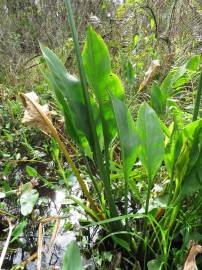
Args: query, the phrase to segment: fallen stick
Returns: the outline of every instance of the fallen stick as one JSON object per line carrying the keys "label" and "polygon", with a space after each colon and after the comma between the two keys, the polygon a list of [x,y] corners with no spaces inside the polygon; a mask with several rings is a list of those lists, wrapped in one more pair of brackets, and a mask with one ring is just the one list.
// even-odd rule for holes
{"label": "fallen stick", "polygon": [[0,259],[0,269],[2,269],[3,262],[8,248],[9,244],[12,234],[12,233],[14,226],[11,222],[10,219],[6,218],[7,221],[9,226],[9,231],[6,241],[4,245],[4,247],[2,251],[2,253]]}

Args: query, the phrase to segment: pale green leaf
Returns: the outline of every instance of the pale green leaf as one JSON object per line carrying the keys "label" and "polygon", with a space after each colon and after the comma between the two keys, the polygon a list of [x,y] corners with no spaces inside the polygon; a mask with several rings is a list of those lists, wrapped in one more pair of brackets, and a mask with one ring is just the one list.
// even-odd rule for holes
{"label": "pale green leaf", "polygon": [[65,252],[64,261],[63,265],[62,270],[83,270],[81,258],[79,249],[75,241],[72,241],[67,247]]}
{"label": "pale green leaf", "polygon": [[20,203],[21,211],[22,215],[26,216],[29,215],[32,211],[34,207],[38,200],[39,196],[39,194],[37,190],[33,189],[27,189],[22,192],[20,199]]}

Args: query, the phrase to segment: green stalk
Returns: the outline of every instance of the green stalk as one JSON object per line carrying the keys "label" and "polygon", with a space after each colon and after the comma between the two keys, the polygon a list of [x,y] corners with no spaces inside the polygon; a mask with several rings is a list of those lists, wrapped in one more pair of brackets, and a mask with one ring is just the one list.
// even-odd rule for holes
{"label": "green stalk", "polygon": [[142,237],[144,240],[146,233],[147,223],[148,223],[147,221],[147,217],[149,209],[149,204],[151,189],[152,183],[151,179],[149,179],[148,184],[147,194],[145,208],[145,215],[144,222],[143,233],[143,237]]}
{"label": "green stalk", "polygon": [[87,158],[84,152],[83,154],[83,158],[84,158],[88,173],[92,181],[96,191],[98,197],[101,202],[101,196],[100,191],[98,187],[98,185],[94,177],[91,169]]}
{"label": "green stalk", "polygon": [[152,185],[152,181],[150,177],[149,177],[148,181],[147,198],[146,197],[145,213],[144,223],[143,230],[143,234],[142,238],[144,239],[144,248],[145,246],[144,253],[144,270],[146,269],[146,265],[147,249],[147,245],[145,245],[147,237],[146,235],[146,231],[148,223],[148,219],[147,217],[149,209],[149,204],[151,189]]}
{"label": "green stalk", "polygon": [[195,105],[193,115],[193,121],[197,120],[199,112],[200,104],[202,93],[202,70],[201,73],[200,78],[199,85],[195,101]]}
{"label": "green stalk", "polygon": [[[104,184],[105,192],[106,199],[107,199],[112,217],[114,217],[118,216],[118,214],[114,200],[112,194],[108,175],[107,174],[104,164],[97,134],[96,129],[95,120],[94,122],[92,110],[90,103],[90,97],[88,91],[86,78],[80,51],[78,37],[76,29],[72,11],[71,7],[70,0],[64,0],[68,16],[69,23],[73,39],[75,50],[78,66],[83,93],[85,102],[87,109],[89,121],[90,128],[92,132],[91,136],[92,136],[93,147],[95,152],[95,157],[98,168],[99,169],[100,177]],[[113,226],[115,230],[119,230],[122,226],[121,227],[121,222],[118,222],[117,227]]]}

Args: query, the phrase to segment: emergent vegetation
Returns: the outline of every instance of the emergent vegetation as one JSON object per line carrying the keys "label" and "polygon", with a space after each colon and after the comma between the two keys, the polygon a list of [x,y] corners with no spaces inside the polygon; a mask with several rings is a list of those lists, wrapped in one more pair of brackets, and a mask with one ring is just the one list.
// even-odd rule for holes
{"label": "emergent vegetation", "polygon": [[[172,270],[176,269],[193,270],[202,265],[200,259],[196,261],[195,256],[202,252],[202,217],[202,122],[200,108],[202,85],[201,58],[199,54],[193,54],[180,64],[174,66],[163,76],[158,77],[160,64],[158,60],[152,62],[138,90],[132,92],[134,81],[134,68],[129,61],[125,67],[125,80],[124,85],[115,71],[117,63],[113,63],[115,57],[111,57],[107,46],[103,39],[93,27],[88,24],[82,53],[81,51],[70,2],[65,0],[66,7],[75,55],[74,63],[78,68],[78,75],[69,72],[53,50],[41,43],[40,71],[45,79],[42,86],[52,90],[53,98],[50,92],[43,94],[48,96],[43,100],[49,100],[54,110],[50,111],[47,104],[41,105],[36,91],[21,91],[20,95],[24,109],[24,118],[18,102],[7,103],[2,120],[6,119],[6,111],[10,108],[13,122],[23,120],[16,134],[9,133],[9,127],[4,128],[0,139],[7,139],[11,144],[15,135],[23,140],[24,150],[15,154],[15,160],[25,165],[26,181],[20,182],[20,187],[7,181],[7,176],[17,173],[8,161],[3,165],[0,212],[9,226],[7,238],[3,245],[0,261],[0,268],[4,269],[6,255],[12,247],[23,243],[20,239],[23,233],[25,239],[32,222],[36,225],[32,237],[37,237],[37,244],[30,253],[29,261],[25,260],[7,269],[27,269],[29,262],[35,260],[37,270],[50,268],[53,249],[60,230],[65,231],[74,231],[71,221],[71,209],[77,210],[80,220],[80,236],[67,245],[61,270],[108,269]],[[42,186],[53,192],[63,191],[65,195],[63,206],[53,214],[51,206],[44,203],[40,191]],[[41,169],[36,165],[39,154],[32,148],[34,143],[38,143],[43,142],[40,146],[42,154],[40,162],[54,162],[56,167]],[[9,211],[9,200],[13,193],[20,199],[16,202],[21,212]],[[158,29],[154,14],[150,24],[152,29],[156,26],[156,36]],[[45,237],[44,228],[51,235],[49,242]],[[32,160],[23,157],[28,151],[32,156]],[[134,36],[134,47],[139,41],[139,36]],[[73,188],[79,183],[80,195]],[[49,152],[49,157],[44,158],[43,151]],[[133,1],[126,1],[125,5],[132,6]],[[89,264],[84,264],[84,258],[89,258]],[[34,127],[36,129],[27,129],[24,124]],[[88,243],[84,242],[86,232],[88,236]],[[123,3],[118,10],[125,8]],[[122,57],[128,53],[124,50]],[[6,158],[4,153],[2,165]]]}

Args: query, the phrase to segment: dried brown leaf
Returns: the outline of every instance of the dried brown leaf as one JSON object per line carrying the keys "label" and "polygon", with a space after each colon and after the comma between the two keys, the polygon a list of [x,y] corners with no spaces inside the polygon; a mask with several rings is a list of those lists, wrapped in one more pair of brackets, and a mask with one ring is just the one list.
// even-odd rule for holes
{"label": "dried brown leaf", "polygon": [[51,134],[50,123],[51,116],[51,112],[49,111],[48,104],[43,105],[43,106],[39,104],[39,98],[35,92],[30,92],[25,94],[21,94],[22,101],[25,108],[24,115],[22,122],[39,129],[45,133],[47,134]]}
{"label": "dried brown leaf", "polygon": [[153,60],[150,65],[149,68],[145,74],[144,79],[140,85],[139,90],[137,91],[141,91],[145,89],[145,87],[147,87],[157,74],[160,66],[160,64],[159,60]]}
{"label": "dried brown leaf", "polygon": [[196,259],[195,261],[196,256],[200,253],[202,253],[202,246],[200,245],[196,245],[191,243],[191,246],[185,263],[183,270],[196,270],[198,269],[196,263]]}
{"label": "dried brown leaf", "polygon": [[50,119],[50,113],[47,105],[43,105],[43,106],[39,104],[39,99],[35,92],[30,92],[25,94],[21,94],[22,101],[25,108],[25,114],[24,112],[23,122],[35,127],[41,129],[44,133],[49,134],[54,137],[58,144],[61,150],[64,154],[73,172],[77,178],[78,181],[92,208],[99,216],[100,218],[104,219],[103,215],[100,212],[100,210],[94,202],[92,197],[88,190],[88,188],[85,182],[80,175],[80,174],[69,154],[64,143],[61,140],[59,135],[57,131],[53,125]]}

